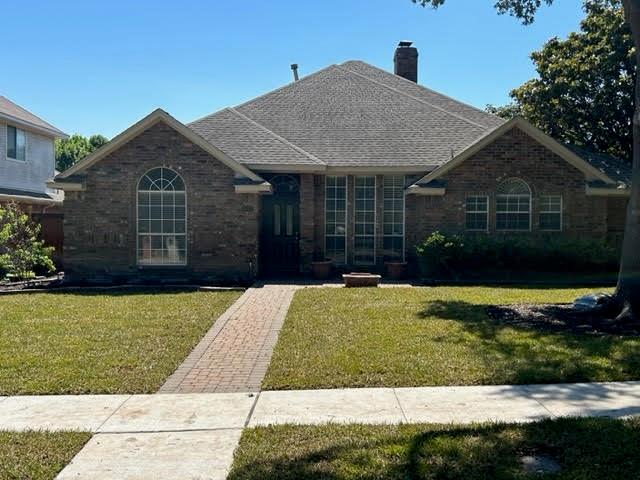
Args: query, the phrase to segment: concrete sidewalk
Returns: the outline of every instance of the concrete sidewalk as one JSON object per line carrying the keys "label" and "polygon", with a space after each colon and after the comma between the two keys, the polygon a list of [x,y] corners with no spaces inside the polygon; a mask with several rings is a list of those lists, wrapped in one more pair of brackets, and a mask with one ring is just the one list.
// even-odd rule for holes
{"label": "concrete sidewalk", "polygon": [[246,393],[134,395],[33,396],[0,398],[0,430],[24,430],[31,429],[92,431],[96,434],[59,476],[60,479],[153,478],[185,478],[224,479],[231,464],[234,450],[244,427],[284,423],[319,424],[330,422],[349,423],[469,423],[490,421],[511,422],[526,422],[562,416],[603,416],[620,417],[640,414],[640,382],[509,386],[378,388],[295,391],[266,391],[258,394]]}

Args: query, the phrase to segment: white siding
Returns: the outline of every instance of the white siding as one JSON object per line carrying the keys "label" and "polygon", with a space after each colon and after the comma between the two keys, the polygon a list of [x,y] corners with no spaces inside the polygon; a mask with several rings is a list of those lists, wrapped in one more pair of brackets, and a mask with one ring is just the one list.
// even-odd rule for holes
{"label": "white siding", "polygon": [[23,190],[34,192],[46,192],[50,190],[45,187],[45,182],[54,177],[55,162],[54,139],[26,130],[26,158],[24,162],[7,159],[6,150],[6,141],[7,129],[5,123],[0,122],[0,188],[7,188]]}

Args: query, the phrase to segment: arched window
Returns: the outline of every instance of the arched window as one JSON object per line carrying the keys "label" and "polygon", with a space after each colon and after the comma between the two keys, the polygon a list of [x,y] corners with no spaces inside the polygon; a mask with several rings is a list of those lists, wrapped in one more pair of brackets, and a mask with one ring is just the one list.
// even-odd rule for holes
{"label": "arched window", "polygon": [[137,193],[138,207],[137,230],[137,251],[138,265],[186,265],[186,194],[184,182],[181,176],[169,168],[160,167],[151,170],[144,174],[138,183]]}
{"label": "arched window", "polygon": [[520,179],[514,178],[502,181],[498,186],[496,190],[496,229],[504,231],[529,231],[531,228],[531,190],[526,182]]}

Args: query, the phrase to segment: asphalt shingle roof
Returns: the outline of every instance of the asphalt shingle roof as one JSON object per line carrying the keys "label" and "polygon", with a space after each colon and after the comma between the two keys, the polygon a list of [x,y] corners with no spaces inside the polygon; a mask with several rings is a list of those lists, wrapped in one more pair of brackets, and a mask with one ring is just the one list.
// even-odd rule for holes
{"label": "asphalt shingle roof", "polygon": [[226,109],[191,123],[189,127],[240,162],[247,164],[324,164],[330,166],[420,166],[430,169],[445,163],[458,151],[504,121],[500,118],[464,104],[362,62],[353,61],[338,65],[333,65],[295,82],[238,106],[233,110]]}
{"label": "asphalt shingle roof", "polygon": [[0,115],[7,116],[26,123],[36,127],[48,130],[57,135],[66,136],[66,134],[52,125],[11,101],[0,94]]}
{"label": "asphalt shingle roof", "polygon": [[[332,65],[236,107],[222,110],[187,124],[190,128],[240,163],[251,165],[279,165],[361,167],[423,167],[427,171],[437,168],[505,123],[504,119],[459,101],[361,61],[352,60],[339,65]],[[630,185],[631,170],[629,164],[613,156],[594,153],[568,145],[579,156],[622,185]]]}
{"label": "asphalt shingle roof", "polygon": [[571,150],[577,155],[588,162],[610,178],[618,183],[622,187],[631,187],[632,167],[631,163],[617,157],[607,154],[592,152],[577,146],[568,144],[564,145]]}

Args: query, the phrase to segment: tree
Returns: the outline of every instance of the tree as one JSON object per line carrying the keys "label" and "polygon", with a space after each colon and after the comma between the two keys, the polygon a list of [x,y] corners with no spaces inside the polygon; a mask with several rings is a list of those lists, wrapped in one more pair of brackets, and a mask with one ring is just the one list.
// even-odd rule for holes
{"label": "tree", "polygon": [[503,106],[487,105],[485,109],[488,112],[498,116],[506,120],[510,119],[517,116],[523,116],[521,108],[519,104],[515,103],[510,103]]}
{"label": "tree", "polygon": [[632,125],[635,72],[633,41],[624,17],[621,0],[612,0],[608,2],[586,0],[585,5],[586,18],[581,22],[580,32],[571,33],[566,40],[554,38],[545,43],[541,50],[532,53],[531,57],[535,65],[538,77],[509,92],[515,102],[502,107],[487,106],[487,110],[504,118],[520,115],[556,139],[568,143],[574,144],[593,151],[607,153],[630,161],[632,156]]}
{"label": "tree", "polygon": [[107,138],[98,134],[87,138],[77,133],[66,139],[57,140],[55,146],[56,169],[60,171],[65,170],[109,141]]}
{"label": "tree", "polygon": [[45,246],[43,241],[39,237],[41,226],[33,222],[27,214],[21,211],[16,203],[10,203],[0,208],[0,278],[6,274],[10,274],[17,278],[22,279],[33,277],[36,270],[48,273],[52,272],[55,268],[51,258],[54,248]]}
{"label": "tree", "polygon": [[[621,263],[616,292],[601,308],[603,315],[615,316],[617,321],[640,321],[640,247],[640,177],[640,75],[635,75],[634,108],[632,119],[632,181],[621,258]],[[511,14],[526,24],[532,23],[538,10],[543,2],[550,6],[554,0],[497,0],[495,7],[500,14]],[[624,18],[630,30],[634,46],[635,67],[640,64],[640,0],[622,0]],[[412,0],[413,2],[426,6],[440,7],[447,0]],[[615,5],[615,0],[586,0],[585,4]]]}

